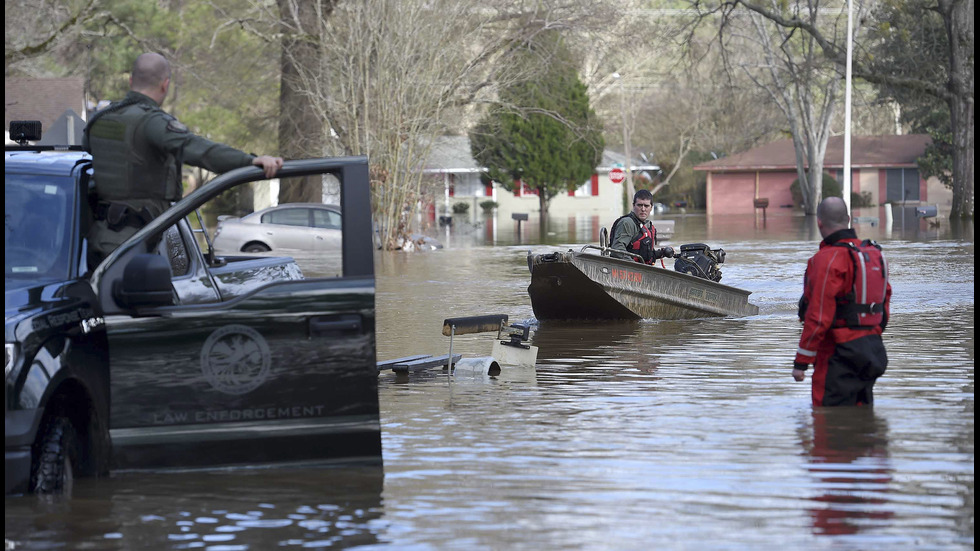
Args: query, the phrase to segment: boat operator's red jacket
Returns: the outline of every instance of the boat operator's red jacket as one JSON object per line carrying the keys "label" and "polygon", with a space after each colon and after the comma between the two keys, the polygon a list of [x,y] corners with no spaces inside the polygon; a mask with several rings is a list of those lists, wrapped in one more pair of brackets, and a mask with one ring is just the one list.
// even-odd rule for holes
{"label": "boat operator's red jacket", "polygon": [[804,325],[795,361],[799,364],[825,364],[828,357],[832,355],[836,344],[850,341],[871,334],[881,335],[889,318],[890,299],[892,290],[890,283],[886,283],[883,319],[881,324],[868,327],[848,327],[839,322],[835,324],[835,316],[839,299],[844,297],[854,287],[854,263],[849,249],[835,244],[849,242],[856,246],[862,245],[853,229],[844,229],[830,235],[820,243],[819,250],[808,262],[804,284],[803,300],[807,305],[803,321]]}

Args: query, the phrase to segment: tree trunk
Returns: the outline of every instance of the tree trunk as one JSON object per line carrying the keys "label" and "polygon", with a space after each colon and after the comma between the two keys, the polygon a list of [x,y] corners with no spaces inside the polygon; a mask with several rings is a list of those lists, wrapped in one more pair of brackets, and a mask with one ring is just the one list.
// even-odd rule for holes
{"label": "tree trunk", "polygon": [[[815,214],[816,210],[815,194],[814,193],[806,169],[808,155],[806,150],[807,146],[802,137],[794,129],[792,134],[800,192],[802,197],[802,206],[805,214]],[[794,126],[793,121],[789,121],[792,129]]]}
{"label": "tree trunk", "polygon": [[[280,155],[287,159],[318,157],[323,155],[324,132],[323,123],[316,110],[313,97],[303,83],[314,77],[320,65],[320,47],[319,40],[321,17],[326,18],[332,11],[337,0],[277,0],[280,14],[280,27],[282,35],[279,140]],[[279,202],[322,202],[322,180],[317,175],[308,177],[285,179],[280,182]]]}
{"label": "tree trunk", "polygon": [[951,93],[948,102],[950,110],[953,147],[953,194],[952,207],[950,216],[956,218],[972,218],[974,213],[974,123],[973,86],[974,79],[972,61],[973,52],[974,12],[972,0],[940,0],[939,7],[947,27],[947,34],[949,38],[950,76],[948,86]]}
{"label": "tree trunk", "polygon": [[548,197],[544,188],[537,188],[539,201],[539,209],[542,221],[546,218],[548,211],[550,201]]}
{"label": "tree trunk", "polygon": [[968,218],[974,218],[974,193],[975,189],[974,172],[974,109],[973,102],[967,101],[962,98],[956,98],[950,105],[952,117],[953,141],[953,199],[951,213],[951,217]]}

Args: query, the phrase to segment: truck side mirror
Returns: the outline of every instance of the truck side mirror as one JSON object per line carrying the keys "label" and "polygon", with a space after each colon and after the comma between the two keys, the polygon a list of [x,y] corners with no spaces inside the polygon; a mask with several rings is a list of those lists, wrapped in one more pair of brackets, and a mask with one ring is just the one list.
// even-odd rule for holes
{"label": "truck side mirror", "polygon": [[125,267],[122,280],[116,283],[113,291],[114,297],[121,306],[128,308],[167,306],[174,304],[171,267],[169,261],[159,254],[139,254],[132,258]]}

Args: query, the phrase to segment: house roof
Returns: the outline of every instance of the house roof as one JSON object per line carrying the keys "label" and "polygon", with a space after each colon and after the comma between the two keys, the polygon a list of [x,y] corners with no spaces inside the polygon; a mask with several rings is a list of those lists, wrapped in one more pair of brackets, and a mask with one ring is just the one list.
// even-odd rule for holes
{"label": "house roof", "polygon": [[[428,158],[424,165],[423,171],[427,173],[469,173],[482,172],[483,169],[472,156],[469,137],[463,136],[441,136],[434,141]],[[606,173],[616,166],[625,166],[626,157],[622,154],[605,149],[600,164],[596,170],[600,173]],[[634,160],[633,169],[638,171],[647,170],[655,171],[660,169],[657,165],[646,163],[639,163]]]}
{"label": "house roof", "polygon": [[5,116],[4,129],[9,128],[10,120],[40,120],[42,124],[42,131],[45,132],[54,126],[56,121],[69,109],[82,114],[86,112],[84,100],[84,78],[15,78],[5,77]]}
{"label": "house roof", "polygon": [[441,136],[436,139],[432,145],[429,156],[424,165],[424,172],[431,173],[450,173],[481,172],[482,168],[472,156],[469,139],[465,136]]}
{"label": "house roof", "polygon": [[[917,158],[922,155],[930,141],[930,136],[922,134],[873,136],[851,136],[851,168],[915,167]],[[727,157],[715,160],[695,166],[694,170],[711,172],[740,171],[795,170],[797,164],[792,139],[784,139]],[[824,159],[825,168],[843,168],[843,135],[829,138]]]}

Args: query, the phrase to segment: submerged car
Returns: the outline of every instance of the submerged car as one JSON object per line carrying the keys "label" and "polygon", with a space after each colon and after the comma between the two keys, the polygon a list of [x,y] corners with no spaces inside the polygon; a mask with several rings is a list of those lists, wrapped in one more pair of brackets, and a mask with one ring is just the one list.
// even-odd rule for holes
{"label": "submerged car", "polygon": [[286,249],[295,249],[322,252],[339,252],[342,244],[342,219],[340,206],[311,203],[291,203],[267,208],[242,217],[220,217],[213,244],[217,254],[257,253]]}

